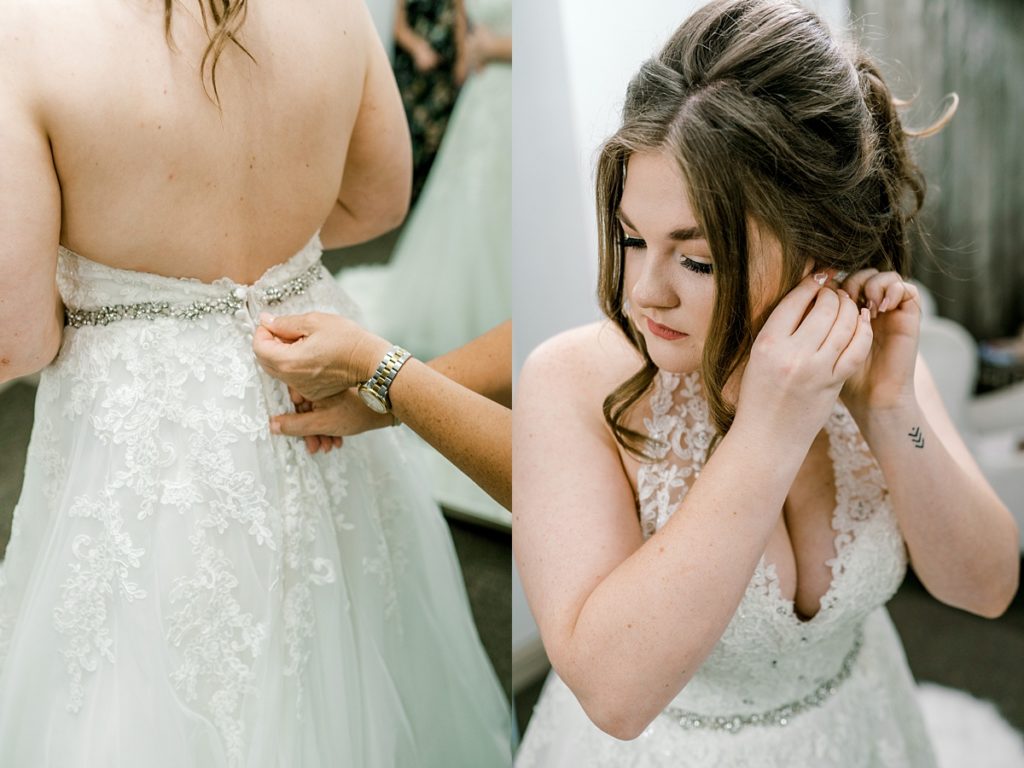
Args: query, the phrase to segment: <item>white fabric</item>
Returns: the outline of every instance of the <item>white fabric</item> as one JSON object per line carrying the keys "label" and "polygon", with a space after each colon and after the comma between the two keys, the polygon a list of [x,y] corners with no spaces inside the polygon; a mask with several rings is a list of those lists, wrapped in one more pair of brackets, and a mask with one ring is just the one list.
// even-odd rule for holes
{"label": "white fabric", "polygon": [[[906,568],[905,547],[889,502],[882,475],[848,412],[838,404],[826,425],[835,477],[836,505],[833,517],[836,557],[830,561],[833,579],[816,615],[807,622],[797,617],[792,601],[781,597],[774,566],[762,557],[733,618],[718,644],[671,706],[712,717],[760,714],[801,699],[838,674],[861,625],[864,641],[849,676],[821,706],[796,714],[784,725],[750,725],[734,733],[706,729],[686,730],[662,714],[636,740],[624,743],[601,732],[588,719],[567,687],[553,674],[546,685],[516,761],[517,768],[599,768],[791,768],[798,765],[819,768],[932,768],[935,764],[902,647],[883,606],[899,586]],[[646,432],[665,443],[655,462],[641,466],[636,483],[640,520],[645,536],[655,536],[676,509],[706,460],[712,431],[698,377],[660,373],[648,405]]]}
{"label": "white fabric", "polygon": [[[248,287],[223,279],[210,284],[115,269],[60,251],[58,285],[67,306],[82,309],[148,301],[184,304],[236,294],[247,301],[235,314],[210,314],[200,319],[121,320],[105,326],[66,328],[59,356],[41,375],[22,497],[14,513],[12,536],[0,574],[0,766],[75,766],[361,768],[504,766],[509,763],[509,709],[475,631],[447,527],[391,430],[346,439],[342,450],[309,456],[300,440],[269,434],[268,416],[291,409],[285,386],[261,371],[250,345],[264,290],[291,280],[317,263],[321,247],[316,237],[305,249]],[[271,308],[280,315],[322,310],[352,314],[354,307],[321,266],[320,281]]]}
{"label": "white fabric", "polygon": [[970,694],[931,683],[921,683],[918,692],[928,731],[934,743],[940,768],[1021,768],[1024,764],[1024,737],[1004,721],[992,703],[974,698]]}

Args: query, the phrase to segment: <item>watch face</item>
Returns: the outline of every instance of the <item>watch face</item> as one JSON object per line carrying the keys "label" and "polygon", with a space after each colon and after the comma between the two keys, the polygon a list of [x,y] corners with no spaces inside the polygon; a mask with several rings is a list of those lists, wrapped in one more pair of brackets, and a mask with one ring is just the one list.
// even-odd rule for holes
{"label": "watch face", "polygon": [[364,403],[372,410],[380,414],[384,414],[388,412],[386,404],[373,390],[361,386],[358,390],[359,395]]}

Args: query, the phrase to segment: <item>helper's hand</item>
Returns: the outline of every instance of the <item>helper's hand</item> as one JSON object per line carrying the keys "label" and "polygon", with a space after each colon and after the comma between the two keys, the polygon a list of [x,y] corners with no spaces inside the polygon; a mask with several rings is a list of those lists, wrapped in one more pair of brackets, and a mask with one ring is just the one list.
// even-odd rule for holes
{"label": "helper's hand", "polygon": [[328,451],[341,445],[343,436],[355,435],[366,431],[394,425],[394,418],[387,414],[379,414],[366,407],[354,389],[348,389],[323,400],[312,402],[290,389],[296,408],[296,413],[278,415],[271,418],[271,431],[276,434],[303,437],[310,453],[315,453],[319,450]]}
{"label": "helper's hand", "polygon": [[266,313],[260,315],[260,325],[254,333],[253,350],[261,366],[272,376],[286,383],[309,401],[320,401],[368,380],[391,345],[347,318],[333,314],[314,312],[301,315],[274,317]]}

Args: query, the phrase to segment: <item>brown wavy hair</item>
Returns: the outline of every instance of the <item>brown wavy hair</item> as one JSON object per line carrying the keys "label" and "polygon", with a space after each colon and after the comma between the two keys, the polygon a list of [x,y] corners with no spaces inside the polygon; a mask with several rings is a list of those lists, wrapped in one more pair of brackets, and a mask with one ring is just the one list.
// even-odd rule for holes
{"label": "brown wavy hair", "polygon": [[[619,444],[643,459],[649,438],[624,424],[630,408],[648,392],[658,370],[624,311],[622,232],[617,217],[627,161],[634,152],[663,151],[677,160],[697,222],[707,239],[713,259],[716,296],[702,362],[702,377],[712,420],[719,438],[730,428],[736,409],[722,396],[726,381],[746,360],[757,333],[778,301],[800,281],[808,257],[821,269],[832,267],[851,273],[868,267],[908,274],[911,265],[905,232],[925,200],[925,182],[909,151],[906,137],[934,134],[953,116],[957,97],[936,124],[920,132],[903,128],[893,98],[875,62],[857,46],[839,44],[819,17],[794,2],[782,0],[718,0],[703,7],[685,21],[659,53],[644,64],[628,86],[620,128],[602,147],[597,164],[596,191],[599,232],[599,299],[603,312],[620,327],[646,360],[644,367],[614,390],[604,401],[604,415]],[[756,318],[750,292],[749,229],[751,222],[778,239],[784,256],[780,292]]]}
{"label": "brown wavy hair", "polygon": [[[247,11],[247,0],[199,0],[199,6],[205,31],[210,40],[201,59],[200,74],[206,88],[206,73],[208,64],[213,93],[212,97],[215,103],[220,104],[216,78],[216,66],[225,48],[229,43],[235,45],[251,59],[255,61],[252,55],[238,39],[237,34],[244,23]],[[173,0],[165,0],[164,9],[165,35],[169,44],[173,46],[171,28]]]}

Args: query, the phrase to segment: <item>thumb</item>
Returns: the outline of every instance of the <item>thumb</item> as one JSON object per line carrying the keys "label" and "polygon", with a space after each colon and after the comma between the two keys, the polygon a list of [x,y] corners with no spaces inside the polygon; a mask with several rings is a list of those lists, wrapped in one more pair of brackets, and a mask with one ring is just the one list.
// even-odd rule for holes
{"label": "thumb", "polygon": [[285,341],[295,341],[309,335],[311,330],[307,315],[293,315],[276,317],[270,313],[262,312],[259,317],[262,328],[266,328],[274,336]]}

